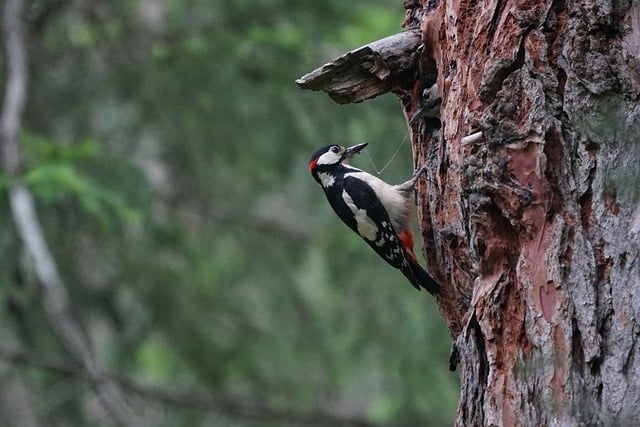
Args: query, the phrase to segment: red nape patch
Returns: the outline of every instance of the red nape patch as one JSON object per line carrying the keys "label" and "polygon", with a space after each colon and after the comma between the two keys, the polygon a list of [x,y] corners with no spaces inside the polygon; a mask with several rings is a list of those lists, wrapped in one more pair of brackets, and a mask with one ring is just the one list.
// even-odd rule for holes
{"label": "red nape patch", "polygon": [[398,235],[402,246],[408,254],[412,260],[412,261],[416,261],[416,258],[413,249],[414,242],[412,233],[410,229],[402,230]]}
{"label": "red nape patch", "polygon": [[313,171],[317,163],[318,159],[313,159],[315,160],[310,161],[309,165],[309,169],[310,173],[313,173]]}

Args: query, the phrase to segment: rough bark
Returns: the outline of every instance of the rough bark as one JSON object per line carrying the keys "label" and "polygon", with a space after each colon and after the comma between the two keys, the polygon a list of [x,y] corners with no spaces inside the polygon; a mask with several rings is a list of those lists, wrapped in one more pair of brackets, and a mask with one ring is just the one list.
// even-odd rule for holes
{"label": "rough bark", "polygon": [[[639,55],[640,17],[638,4],[600,1],[565,2],[549,1],[431,2],[431,10],[415,3],[408,12],[422,23],[424,41],[431,44],[442,94],[442,128],[436,133],[416,131],[414,151],[431,163],[432,176],[421,191],[421,224],[432,268],[447,290],[438,302],[450,325],[462,381],[457,425],[632,425],[640,423],[640,360],[637,356],[640,307],[640,273],[639,252],[640,210],[635,193],[624,191],[625,186],[636,186],[640,157]],[[479,127],[485,138],[470,144],[460,143],[463,137]],[[455,298],[456,305],[442,301],[451,294],[471,298]]]}
{"label": "rough bark", "polygon": [[[419,218],[429,270],[444,288],[436,300],[454,341],[451,364],[461,372],[461,392],[456,425],[640,425],[640,361],[638,344],[640,311],[640,207],[638,200],[640,155],[640,6],[637,1],[586,0],[571,2],[559,0],[530,1],[492,0],[485,2],[423,0],[405,0],[406,28],[420,28],[423,44],[418,51],[414,90],[395,89],[411,131],[415,163],[429,163],[429,177],[419,185]],[[412,120],[421,103],[423,76],[435,72],[442,101],[439,124],[431,116]],[[468,140],[463,137],[481,129],[484,138]]]}

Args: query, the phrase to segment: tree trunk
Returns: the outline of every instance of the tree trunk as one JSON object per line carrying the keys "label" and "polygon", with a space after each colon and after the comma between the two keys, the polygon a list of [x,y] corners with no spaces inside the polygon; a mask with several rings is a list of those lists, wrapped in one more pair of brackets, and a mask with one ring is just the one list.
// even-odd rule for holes
{"label": "tree trunk", "polygon": [[[410,127],[416,164],[429,163],[428,179],[422,180],[418,188],[419,217],[428,269],[442,286],[437,302],[454,340],[450,366],[460,369],[461,391],[456,425],[640,425],[640,258],[640,142],[640,6],[637,1],[470,1],[405,0],[407,29],[420,28],[423,45],[419,49],[412,81],[390,88],[398,96]],[[440,119],[416,114],[424,102],[421,97],[435,73],[441,98]],[[481,129],[483,138],[463,138]]]}
{"label": "tree trunk", "polygon": [[[453,359],[459,361],[462,386],[457,425],[640,425],[640,355],[638,345],[640,310],[640,209],[637,203],[638,171],[640,167],[640,107],[638,103],[640,83],[640,6],[625,2],[590,1],[570,2],[540,1],[442,2],[428,10],[417,4],[408,7],[410,18],[423,22],[423,39],[436,63],[442,96],[442,127],[433,136],[425,126],[414,130],[414,152],[430,164],[430,178],[420,190],[420,218],[429,266],[445,288],[438,301],[455,339]],[[475,129],[482,129],[484,138],[466,145],[460,140]]]}

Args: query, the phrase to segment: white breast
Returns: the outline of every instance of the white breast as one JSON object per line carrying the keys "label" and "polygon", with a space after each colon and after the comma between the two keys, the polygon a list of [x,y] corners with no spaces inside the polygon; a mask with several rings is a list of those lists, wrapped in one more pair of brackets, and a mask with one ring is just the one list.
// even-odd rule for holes
{"label": "white breast", "polygon": [[345,177],[351,176],[366,182],[371,187],[389,215],[396,232],[407,228],[411,213],[411,202],[405,193],[401,192],[394,186],[390,185],[378,178],[364,171],[346,173]]}

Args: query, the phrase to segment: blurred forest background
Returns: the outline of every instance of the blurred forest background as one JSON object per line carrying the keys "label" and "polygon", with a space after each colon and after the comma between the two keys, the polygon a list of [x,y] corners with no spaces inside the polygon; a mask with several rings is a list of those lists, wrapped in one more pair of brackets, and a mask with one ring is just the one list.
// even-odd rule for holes
{"label": "blurred forest background", "polygon": [[[306,169],[310,154],[323,144],[370,142],[368,151],[379,169],[389,160],[408,132],[395,97],[388,95],[359,105],[338,106],[324,94],[300,90],[293,80],[348,50],[399,31],[404,15],[401,1],[167,0],[35,0],[27,3],[25,27],[29,67],[28,95],[21,130],[25,180],[35,197],[42,225],[69,291],[74,313],[91,340],[95,355],[149,425],[187,426],[202,425],[254,426],[356,423],[379,425],[452,425],[458,396],[458,374],[447,371],[450,339],[429,294],[415,291],[399,272],[389,267],[337,219]],[[83,369],[56,336],[45,313],[40,288],[10,216],[6,180],[0,176],[0,252],[0,426],[47,425],[68,426],[117,424],[100,405]],[[381,178],[399,183],[412,173],[411,147],[407,142]],[[374,170],[364,154],[353,162],[364,169]],[[4,92],[8,64],[3,54],[0,70]]]}

